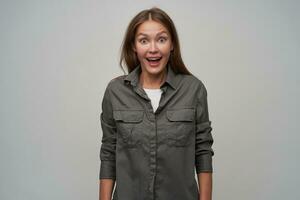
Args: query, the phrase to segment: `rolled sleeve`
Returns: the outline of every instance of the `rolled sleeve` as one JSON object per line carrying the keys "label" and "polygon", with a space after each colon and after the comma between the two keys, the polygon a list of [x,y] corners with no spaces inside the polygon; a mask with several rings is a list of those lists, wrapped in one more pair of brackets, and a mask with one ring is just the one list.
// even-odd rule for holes
{"label": "rolled sleeve", "polygon": [[116,148],[116,126],[113,117],[113,112],[112,105],[110,97],[109,85],[108,85],[105,91],[104,96],[102,102],[102,111],[100,115],[101,126],[102,132],[102,142],[100,150],[100,159],[101,161],[100,166],[99,179],[107,178],[111,179],[115,179],[116,177],[116,158],[115,154]]}
{"label": "rolled sleeve", "polygon": [[213,154],[214,156],[214,152],[212,148],[212,145],[214,141],[211,132],[212,131],[211,122],[209,119],[208,105],[207,100],[207,91],[202,82],[197,93],[197,99],[198,101],[196,109],[196,130],[195,153],[195,165],[197,174],[201,172],[213,172],[212,159]]}

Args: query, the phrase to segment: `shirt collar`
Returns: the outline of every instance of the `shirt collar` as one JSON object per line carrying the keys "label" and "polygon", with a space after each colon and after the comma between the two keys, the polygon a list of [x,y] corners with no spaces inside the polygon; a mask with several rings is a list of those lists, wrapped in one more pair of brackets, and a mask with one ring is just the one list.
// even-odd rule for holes
{"label": "shirt collar", "polygon": [[[173,70],[170,64],[168,62],[167,67],[167,76],[165,81],[162,85],[161,88],[167,83],[174,89],[178,88],[177,87],[178,80],[178,76]],[[137,86],[139,82],[139,76],[142,70],[140,64],[135,68],[135,69],[128,74],[124,80],[125,82],[130,83],[134,86]]]}

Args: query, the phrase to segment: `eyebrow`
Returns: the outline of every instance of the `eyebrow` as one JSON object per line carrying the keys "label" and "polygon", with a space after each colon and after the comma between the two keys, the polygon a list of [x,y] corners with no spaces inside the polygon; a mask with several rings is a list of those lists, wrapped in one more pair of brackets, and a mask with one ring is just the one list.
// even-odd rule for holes
{"label": "eyebrow", "polygon": [[[166,34],[168,33],[166,31],[162,31],[157,34],[158,35],[159,35],[163,33],[167,33]],[[148,36],[147,34],[143,33],[139,33],[137,36],[141,35]]]}

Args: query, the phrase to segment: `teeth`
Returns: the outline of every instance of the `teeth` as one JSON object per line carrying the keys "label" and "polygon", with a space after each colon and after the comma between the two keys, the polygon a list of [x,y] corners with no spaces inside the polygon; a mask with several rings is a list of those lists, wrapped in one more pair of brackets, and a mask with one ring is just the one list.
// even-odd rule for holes
{"label": "teeth", "polygon": [[155,61],[161,59],[159,58],[148,58],[148,60]]}

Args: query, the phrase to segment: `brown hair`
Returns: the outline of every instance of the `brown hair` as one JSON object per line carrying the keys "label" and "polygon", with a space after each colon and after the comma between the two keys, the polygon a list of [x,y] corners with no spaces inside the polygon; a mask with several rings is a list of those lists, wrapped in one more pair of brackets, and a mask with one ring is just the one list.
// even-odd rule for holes
{"label": "brown hair", "polygon": [[160,23],[168,30],[171,35],[174,50],[171,51],[170,56],[168,62],[171,66],[175,73],[187,74],[191,74],[187,69],[182,59],[180,50],[180,46],[177,32],[174,24],[171,18],[162,10],[156,7],[152,7],[151,9],[147,9],[140,12],[132,19],[127,28],[126,33],[121,46],[121,53],[120,60],[119,64],[124,72],[123,65],[124,62],[126,66],[129,73],[137,67],[140,63],[133,49],[134,44],[135,40],[135,36],[138,26],[144,22],[151,19]]}

